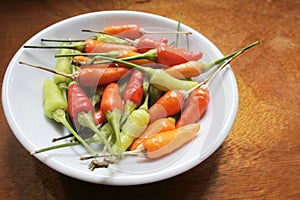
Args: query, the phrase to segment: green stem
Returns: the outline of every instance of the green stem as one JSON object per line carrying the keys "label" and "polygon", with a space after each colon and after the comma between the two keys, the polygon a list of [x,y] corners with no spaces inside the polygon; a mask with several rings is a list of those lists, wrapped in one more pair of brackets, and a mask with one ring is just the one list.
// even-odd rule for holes
{"label": "green stem", "polygon": [[[182,13],[180,11],[178,18],[178,22],[177,29],[178,33],[180,31],[180,27],[181,23]],[[178,47],[179,35],[177,32],[176,37],[175,46]]]}
{"label": "green stem", "polygon": [[79,42],[73,45],[56,46],[43,46],[29,45],[22,46],[25,48],[31,48],[46,49],[63,49],[61,48],[67,49],[71,49],[81,51],[85,48],[85,43],[83,42]]}
{"label": "green stem", "polygon": [[84,42],[84,40],[80,39],[64,39],[66,40],[62,39],[49,39],[41,38],[41,41],[44,42]]}
{"label": "green stem", "polygon": [[[35,154],[51,150],[67,147],[75,146],[80,144],[80,142],[78,141],[73,141],[71,142],[65,143],[51,146],[39,149],[32,152],[31,154]],[[95,143],[99,144],[103,143],[101,139],[96,135],[93,136],[93,137],[83,140],[87,143]]]}
{"label": "green stem", "polygon": [[182,91],[182,92],[186,99],[190,93],[195,89],[208,84],[211,80],[212,81],[217,74],[236,57],[243,53],[246,49],[242,49],[238,51],[237,52],[234,56],[233,56],[227,60],[221,65],[217,68],[217,70],[212,73],[205,79],[199,83],[199,84],[192,88],[186,91]]}
{"label": "green stem", "polygon": [[232,53],[227,55],[224,57],[213,62],[215,65],[219,64],[227,59],[232,57],[236,55],[238,53],[242,51],[244,51],[251,48],[256,45],[260,43],[260,41],[257,41],[247,46],[236,51]]}
{"label": "green stem", "polygon": [[[61,57],[66,57],[83,56],[95,56],[95,58],[104,58],[101,56],[105,56],[115,58],[119,56],[120,54],[120,52],[116,51],[110,51],[112,52],[102,53],[87,53],[69,54],[56,54],[55,56],[56,58]],[[118,59],[120,60],[127,61],[139,59],[147,59],[151,61],[156,61],[157,55],[157,51],[156,49],[152,49],[142,54],[137,55],[123,58]],[[93,63],[96,64],[101,64],[106,62],[102,62],[100,63]]]}
{"label": "green stem", "polygon": [[56,145],[47,147],[36,150],[30,153],[33,155],[33,154],[37,154],[43,152],[56,149],[67,147],[79,145],[81,143],[78,141],[74,142],[72,142]]}
{"label": "green stem", "polygon": [[149,67],[145,67],[129,62],[125,61],[121,59],[107,57],[101,56],[98,57],[100,58],[108,60],[115,62],[124,64],[133,68],[135,68],[145,73],[150,76],[153,76],[155,73],[155,69]]}
{"label": "green stem", "polygon": [[201,69],[202,73],[206,72],[207,71],[213,67],[213,66],[217,65],[234,56],[240,52],[242,51],[246,51],[246,50],[251,48],[256,45],[260,43],[260,41],[257,41],[247,46],[236,51],[225,56],[210,63],[203,63],[203,65]]}
{"label": "green stem", "polygon": [[[70,134],[58,137],[52,138],[52,142],[57,142],[57,141],[72,137],[72,136],[74,135],[70,133]],[[75,137],[73,137],[73,138],[74,138]]]}
{"label": "green stem", "polygon": [[113,129],[115,137],[116,137],[116,141],[118,148],[119,151],[120,149],[121,151],[122,147],[120,136],[120,120],[123,112],[122,111],[118,109],[114,109],[111,113],[111,111],[108,111],[104,114],[106,114],[106,118],[107,120],[111,125]]}
{"label": "green stem", "polygon": [[121,128],[126,121],[131,112],[137,108],[137,104],[134,102],[130,100],[129,100],[125,102],[124,108],[124,112],[121,118],[120,122],[120,126]]}
{"label": "green stem", "polygon": [[53,119],[57,121],[58,122],[62,123],[74,136],[86,149],[92,156],[96,157],[99,154],[93,150],[77,133],[71,126],[67,120],[66,121],[65,112],[63,110],[57,109],[53,114]]}
{"label": "green stem", "polygon": [[149,93],[146,93],[144,102],[140,107],[139,109],[143,109],[147,111],[148,111],[148,105],[149,97]]}
{"label": "green stem", "polygon": [[68,84],[66,82],[62,82],[57,84],[59,89],[61,90],[62,94],[62,95],[67,102],[67,94]]}
{"label": "green stem", "polygon": [[101,56],[112,57],[114,58],[119,56],[120,54],[120,52],[118,51],[108,51],[110,52],[100,53],[83,53],[67,54],[55,54],[55,58],[63,57],[67,57],[82,56]]}
{"label": "green stem", "polygon": [[137,55],[123,58],[119,59],[121,60],[128,61],[128,60],[143,59],[147,59],[152,61],[156,61],[157,57],[157,49],[152,49],[142,54]]}
{"label": "green stem", "polygon": [[143,88],[144,86],[144,98],[145,96],[143,104],[139,107],[139,109],[143,109],[147,111],[148,113],[148,105],[149,97],[150,95],[148,91],[149,91],[150,85],[148,80],[146,79],[144,79]]}
{"label": "green stem", "polygon": [[94,120],[90,112],[88,113],[84,112],[80,112],[78,115],[77,119],[79,124],[90,129],[96,134],[97,134],[100,139],[101,139],[108,150],[110,152],[112,152],[112,150],[111,146],[107,140],[102,133],[96,126],[94,122]]}

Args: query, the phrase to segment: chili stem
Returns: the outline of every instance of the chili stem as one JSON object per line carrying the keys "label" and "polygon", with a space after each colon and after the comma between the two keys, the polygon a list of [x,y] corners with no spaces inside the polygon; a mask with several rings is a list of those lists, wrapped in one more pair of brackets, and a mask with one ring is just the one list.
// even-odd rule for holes
{"label": "chili stem", "polygon": [[125,102],[124,108],[124,112],[121,118],[120,123],[121,128],[126,121],[131,112],[137,108],[137,104],[134,102],[130,100],[129,100]]}
{"label": "chili stem", "polygon": [[[180,27],[181,23],[182,14],[180,11],[178,18],[177,32],[178,32],[180,31]],[[178,47],[179,38],[179,34],[177,33],[176,36],[175,46]]]}
{"label": "chili stem", "polygon": [[55,54],[55,58],[63,57],[67,57],[82,56],[102,56],[113,57],[117,57],[121,54],[120,53],[119,51],[108,51],[110,52],[102,53],[84,53],[68,54]]}
{"label": "chili stem", "polygon": [[257,41],[253,43],[236,51],[225,56],[221,58],[210,63],[205,63],[204,68],[203,66],[202,72],[206,72],[207,71],[212,67],[221,63],[230,58],[234,56],[241,51],[245,51],[260,43],[260,41]]}
{"label": "chili stem", "polygon": [[42,66],[34,65],[21,61],[19,61],[19,64],[25,65],[35,68],[40,69],[56,74],[61,75],[74,80],[77,76],[77,74],[76,73],[70,74],[66,74],[62,72],[61,72],[48,68]]}
{"label": "chili stem", "polygon": [[121,59],[114,58],[102,56],[97,56],[100,58],[108,60],[115,62],[121,63],[126,65],[137,69],[145,73],[148,73],[148,75],[152,75],[155,74],[155,69],[153,69],[149,67],[143,67],[139,65],[125,61]]}
{"label": "chili stem", "polygon": [[96,156],[99,154],[93,150],[77,133],[71,126],[67,120],[66,120],[65,116],[65,112],[61,110],[58,110],[53,113],[53,119],[57,121],[58,122],[62,123],[74,136],[86,149],[91,155],[95,157]]}
{"label": "chili stem", "polygon": [[59,46],[42,46],[30,45],[26,45],[22,47],[26,48],[30,48],[45,49],[60,49],[62,48],[67,49],[80,50],[77,46],[73,45]]}
{"label": "chili stem", "polygon": [[[125,151],[121,153],[117,153],[103,154],[99,155],[98,158],[104,157],[105,158],[115,157],[126,156],[138,156],[145,157],[146,153],[146,149],[144,148],[142,144],[138,146],[137,149],[129,151]],[[86,156],[84,157],[80,157],[80,160],[86,160],[94,158],[95,157],[90,156]]]}
{"label": "chili stem", "polygon": [[141,29],[141,32],[145,34],[192,34],[192,32],[186,31],[147,31],[143,29]]}
{"label": "chili stem", "polygon": [[[67,147],[79,145],[81,143],[78,141],[73,141],[71,142],[65,143],[51,146],[39,149],[32,152],[31,154],[35,154],[51,150]],[[102,142],[102,141],[98,136],[97,138],[93,136],[93,137],[83,140],[87,143],[100,143],[99,140]],[[91,157],[93,157],[92,155]]]}
{"label": "chili stem", "polygon": [[247,49],[243,49],[239,51],[237,51],[237,53],[227,60],[220,66],[219,66],[217,70],[211,74],[205,79],[202,81],[196,86],[186,91],[182,91],[182,92],[184,95],[186,99],[188,95],[195,89],[207,84],[212,80],[213,80],[216,75],[236,57],[241,54],[246,50],[248,49],[247,47]]}
{"label": "chili stem", "polygon": [[243,53],[245,51],[260,43],[260,41],[257,41],[249,45],[234,52],[228,55],[221,59],[214,61],[214,62],[215,65],[219,64],[225,60],[231,57],[236,56],[236,54],[239,54],[239,52]]}
{"label": "chili stem", "polygon": [[[95,56],[95,58],[99,57],[100,59],[103,56],[113,57],[114,58],[119,56],[120,55],[119,52],[115,51],[111,51],[113,52],[103,53],[87,53],[69,54],[55,54],[55,58],[62,57],[66,57],[83,56]],[[123,58],[120,58],[120,60],[126,61],[138,59],[147,59],[152,61],[156,61],[157,56],[157,52],[156,49],[152,49],[142,54],[137,55]],[[105,62],[100,62],[103,63],[107,63]],[[100,63],[96,63],[94,64],[98,64]]]}
{"label": "chili stem", "polygon": [[[39,149],[32,152],[31,151],[32,156],[33,154],[37,154],[43,152],[56,149],[67,147],[79,145],[81,143],[78,141],[74,141],[76,142],[71,142],[62,144],[56,145],[51,146]],[[91,157],[93,157],[92,155]]]}
{"label": "chili stem", "polygon": [[49,39],[41,38],[41,41],[44,42],[82,42],[85,40],[79,39]]}
{"label": "chili stem", "polygon": [[78,122],[83,126],[87,127],[97,134],[98,136],[103,142],[105,146],[111,154],[113,152],[112,148],[108,141],[107,140],[99,130],[94,123],[93,119],[90,113],[80,112],[78,115]]}
{"label": "chili stem", "polygon": [[[122,149],[120,134],[120,120],[122,115],[122,111],[118,109],[114,109],[111,113],[111,111],[108,111],[105,113],[107,121],[111,124],[112,127],[115,134],[117,146],[118,147],[118,151]],[[111,152],[113,151],[108,150]]]}
{"label": "chili stem", "polygon": [[52,142],[54,142],[64,139],[68,138],[73,136],[73,134],[69,134],[61,137],[53,138],[52,137]]}

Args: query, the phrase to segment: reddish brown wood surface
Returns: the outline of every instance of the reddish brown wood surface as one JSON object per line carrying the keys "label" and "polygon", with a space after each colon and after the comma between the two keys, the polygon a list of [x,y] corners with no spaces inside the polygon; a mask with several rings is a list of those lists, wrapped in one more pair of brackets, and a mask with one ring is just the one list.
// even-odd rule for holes
{"label": "reddish brown wood surface", "polygon": [[[138,186],[120,187],[97,185],[79,181],[61,174],[49,168],[30,155],[20,144],[14,136],[5,119],[2,106],[0,116],[1,129],[0,152],[0,199],[79,199],[84,196],[88,199],[114,199],[122,197],[126,199],[146,199],[150,198],[159,199],[300,199],[300,145],[299,132],[300,92],[299,88],[300,74],[300,0],[255,0],[251,1],[237,0],[197,0],[175,1],[150,0],[108,1],[74,1],[69,0],[61,1],[37,1],[32,0],[22,1],[9,0],[0,3],[1,71],[1,87],[5,71],[10,60],[21,45],[32,36],[44,28],[59,21],[76,15],[95,11],[108,10],[132,10],[148,12],[168,17],[176,20],[179,12],[183,14],[182,22],[194,28],[205,35],[209,39],[225,54],[257,40],[261,40],[261,44],[232,63],[238,86],[239,94],[239,109],[233,128],[223,144],[211,157],[189,171],[173,178],[156,183]],[[20,99],[25,104],[30,102]]]}

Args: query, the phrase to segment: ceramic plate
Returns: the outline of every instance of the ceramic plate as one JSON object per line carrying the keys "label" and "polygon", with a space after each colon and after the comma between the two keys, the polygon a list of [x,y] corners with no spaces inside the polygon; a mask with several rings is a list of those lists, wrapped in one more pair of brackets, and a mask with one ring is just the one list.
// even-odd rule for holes
{"label": "ceramic plate", "polygon": [[[139,157],[127,157],[119,163],[104,169],[88,170],[89,161],[80,161],[79,157],[87,154],[84,148],[79,146],[50,151],[35,155],[43,163],[61,173],[77,179],[93,183],[111,185],[134,185],[160,181],[180,174],[198,165],[215,151],[221,144],[229,133],[237,113],[238,101],[238,95],[236,81],[230,65],[216,76],[210,85],[211,100],[208,109],[203,118],[199,121],[201,128],[197,136],[193,141],[171,154],[162,158],[154,160],[149,160]],[[43,81],[47,78],[52,79],[53,75],[47,72],[19,65],[17,62],[21,61],[53,68],[56,62],[54,55],[59,50],[48,50],[26,49],[21,47],[12,59],[5,74],[2,91],[3,108],[10,127],[16,137],[25,148],[30,152],[40,148],[52,145],[51,138],[60,136],[68,133],[64,128],[45,117],[42,105],[42,89]],[[100,12],[90,13],[70,18],[57,23],[41,31],[28,40],[24,45],[44,45],[40,38],[65,39],[83,39],[90,37],[91,33],[80,32],[83,29],[102,30],[105,26],[135,23],[148,30],[177,30],[177,21],[153,14],[130,11],[102,11]],[[212,61],[223,56],[217,47],[205,37],[188,26],[181,24],[181,30],[193,32],[189,37],[189,48],[192,50],[203,51],[202,61]],[[167,37],[171,41],[175,41],[175,35],[165,34],[167,35],[150,35],[155,38]],[[181,47],[186,47],[186,37],[182,36],[179,41]],[[199,77],[195,80],[199,81],[204,77]]]}

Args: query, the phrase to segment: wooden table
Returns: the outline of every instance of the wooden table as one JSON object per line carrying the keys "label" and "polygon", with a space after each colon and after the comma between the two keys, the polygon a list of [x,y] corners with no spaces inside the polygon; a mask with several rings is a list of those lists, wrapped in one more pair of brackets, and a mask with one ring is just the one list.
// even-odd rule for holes
{"label": "wooden table", "polygon": [[49,168],[32,156],[22,147],[13,134],[7,123],[1,106],[0,175],[0,199],[77,199],[81,197],[105,199],[127,198],[184,199],[300,199],[300,145],[299,132],[300,92],[299,88],[300,74],[300,0],[254,0],[250,1],[238,0],[199,0],[175,1],[150,0],[106,1],[73,1],[69,0],[61,1],[16,1],[12,0],[0,2],[1,24],[0,34],[1,38],[1,84],[7,66],[10,60],[21,45],[32,36],[44,28],[66,18],[89,12],[105,10],[132,10],[148,12],[168,17],[177,21],[179,11],[183,14],[182,22],[202,33],[216,45],[224,54],[257,40],[261,41],[260,45],[234,61],[232,64],[239,90],[239,107],[236,120],[229,135],[221,147],[210,157],[202,163],[190,170],[173,178],[155,183],[137,186],[120,187],[91,184],[74,179],[61,174]]}

